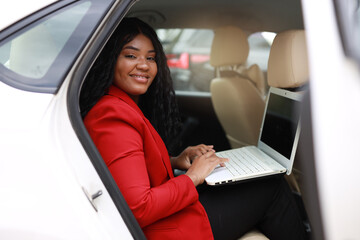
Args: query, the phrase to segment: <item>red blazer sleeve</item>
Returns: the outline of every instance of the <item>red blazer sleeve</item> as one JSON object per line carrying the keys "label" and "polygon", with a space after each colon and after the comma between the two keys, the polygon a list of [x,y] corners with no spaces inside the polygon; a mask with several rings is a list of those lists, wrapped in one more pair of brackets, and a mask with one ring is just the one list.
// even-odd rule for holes
{"label": "red blazer sleeve", "polygon": [[[84,121],[89,133],[103,158],[129,206],[142,228],[148,225],[175,213],[190,205],[198,200],[198,193],[193,183],[189,177],[185,175],[170,179],[159,186],[150,186],[148,171],[145,161],[162,161],[162,159],[153,158],[153,156],[145,156],[144,149],[144,140],[143,135],[146,134],[146,125],[138,113],[124,103],[120,104],[112,104],[103,104],[100,106],[95,106],[89,113]],[[158,171],[166,171],[165,168]]]}

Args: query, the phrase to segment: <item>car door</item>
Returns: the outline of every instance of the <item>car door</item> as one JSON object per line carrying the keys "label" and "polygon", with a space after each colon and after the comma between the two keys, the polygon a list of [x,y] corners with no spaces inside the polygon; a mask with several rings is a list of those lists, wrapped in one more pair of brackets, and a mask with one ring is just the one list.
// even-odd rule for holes
{"label": "car door", "polygon": [[313,239],[357,239],[360,233],[358,226],[360,219],[360,210],[359,205],[360,197],[358,185],[360,178],[358,171],[359,167],[360,145],[359,134],[360,111],[357,105],[360,101],[360,76],[359,65],[360,53],[359,42],[360,30],[359,26],[360,20],[359,0],[312,1],[302,0],[309,53],[310,85],[310,94],[306,96],[305,103],[303,131],[307,139],[299,149],[304,156],[300,159],[305,171],[304,179],[306,183],[307,198],[305,202],[309,208],[310,221],[313,226]]}
{"label": "car door", "polygon": [[97,0],[69,1],[70,0],[56,2],[21,20],[0,32],[0,108],[3,112],[0,122],[0,166],[1,209],[0,226],[0,235],[8,238],[57,239],[142,239],[143,235],[115,184],[108,179],[109,174],[90,162],[89,157],[77,135],[77,130],[68,114],[74,113],[79,115],[75,92],[70,88],[70,84],[81,78],[87,71],[96,54],[117,22],[119,21],[133,1]]}

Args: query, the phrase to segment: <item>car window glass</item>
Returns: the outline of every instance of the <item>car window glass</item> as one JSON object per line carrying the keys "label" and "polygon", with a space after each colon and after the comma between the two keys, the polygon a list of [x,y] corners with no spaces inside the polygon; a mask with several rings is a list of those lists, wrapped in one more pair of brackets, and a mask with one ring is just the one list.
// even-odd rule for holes
{"label": "car window glass", "polygon": [[163,46],[168,59],[168,63],[173,81],[175,90],[209,92],[210,79],[214,78],[214,69],[210,64],[210,53],[212,41],[214,34],[212,30],[204,29],[158,29],[157,33]]}
{"label": "car window glass", "polygon": [[[158,29],[157,33],[161,42],[162,42],[173,81],[175,90],[202,92],[210,92],[210,82],[215,76],[215,70],[210,64],[210,54],[212,41],[214,37],[214,33],[213,30],[207,29]],[[247,65],[258,64],[261,70],[265,72],[267,71],[267,63],[272,42],[275,35],[274,33],[263,32],[259,32],[250,35],[248,39],[250,48],[249,56],[247,61]]]}
{"label": "car window glass", "polygon": [[249,55],[247,61],[247,65],[251,65],[256,64],[259,66],[262,71],[266,72],[267,68],[268,60],[270,52],[270,48],[276,34],[271,32],[257,32],[252,34],[248,37],[249,47],[250,48]]}
{"label": "car window glass", "polygon": [[48,93],[52,93],[56,92],[81,52],[87,41],[91,36],[114,0],[104,0],[100,1],[92,0],[85,0],[83,1],[77,1],[72,4],[61,6],[56,10],[47,10],[46,8],[31,16],[20,21],[6,32],[6,36],[2,33],[0,45],[0,81],[16,88],[28,91]]}
{"label": "car window glass", "polygon": [[23,76],[37,79],[42,78],[46,73],[71,35],[82,18],[90,7],[91,3],[89,1],[76,6],[53,17],[32,28],[10,41],[0,48],[0,60],[3,65],[9,69]]}

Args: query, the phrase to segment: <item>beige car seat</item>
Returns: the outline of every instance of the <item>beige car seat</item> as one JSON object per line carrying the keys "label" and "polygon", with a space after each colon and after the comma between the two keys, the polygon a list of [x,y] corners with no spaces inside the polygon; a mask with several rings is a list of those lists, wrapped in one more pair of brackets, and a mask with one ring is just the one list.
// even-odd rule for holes
{"label": "beige car seat", "polygon": [[213,106],[217,116],[226,134],[226,136],[232,148],[242,147],[248,145],[256,145],[257,143],[265,102],[266,86],[263,73],[257,65],[253,65],[248,68],[245,65],[249,52],[249,46],[247,36],[241,29],[231,26],[227,26],[215,30],[215,34],[212,45],[210,59],[210,64],[216,68],[217,77],[211,81],[210,87]]}
{"label": "beige car seat", "polygon": [[305,38],[305,30],[289,30],[278,34],[275,38],[271,47],[268,65],[268,83],[270,87],[285,88],[292,88],[292,89],[300,87],[307,83],[309,78],[308,61],[307,50]]}
{"label": "beige car seat", "polygon": [[[270,53],[268,65],[268,84],[272,87],[294,89],[304,86],[308,82],[309,78],[308,62],[307,49],[304,30],[288,30],[277,35],[274,40]],[[293,174],[286,177],[293,190],[301,194],[301,173],[298,167],[297,159],[295,158],[293,170]]]}
{"label": "beige car seat", "polygon": [[[268,65],[268,86],[280,88],[295,89],[302,86],[308,82],[309,76],[307,52],[305,37],[305,30],[290,30],[278,34],[275,39],[271,47]],[[269,239],[256,230],[253,230],[240,238],[239,240],[262,240]],[[293,189],[300,192],[300,189],[298,185],[298,178],[297,174],[298,172],[295,168],[295,172],[286,178]],[[296,158],[295,163],[296,165]]]}

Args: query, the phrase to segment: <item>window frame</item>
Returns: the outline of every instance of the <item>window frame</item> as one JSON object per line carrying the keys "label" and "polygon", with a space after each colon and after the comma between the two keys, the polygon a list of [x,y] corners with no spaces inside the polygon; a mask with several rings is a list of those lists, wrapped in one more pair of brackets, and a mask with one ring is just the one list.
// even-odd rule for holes
{"label": "window frame", "polygon": [[95,145],[87,131],[80,114],[79,107],[79,100],[81,87],[90,69],[111,35],[128,11],[137,0],[120,0],[115,2],[110,14],[101,24],[96,33],[91,36],[92,38],[86,47],[81,62],[74,70],[73,77],[68,87],[66,100],[69,117],[73,128],[85,151],[107,190],[133,238],[142,240],[146,239],[144,234],[118,187]]}
{"label": "window frame", "polygon": [[[6,84],[15,88],[26,91],[42,93],[56,93],[79,55],[88,41],[94,31],[107,11],[109,3],[113,2],[115,0],[109,0],[108,4],[101,1],[89,0],[93,2],[88,11],[83,17],[58,55],[50,66],[45,75],[38,79],[23,76],[9,69],[2,65],[0,65],[0,80]],[[27,31],[33,27],[35,27],[54,16],[60,11],[66,11],[75,4],[81,4],[83,1],[67,0],[56,2],[48,7],[40,10],[7,28],[0,33],[0,40],[1,44],[6,44]],[[99,4],[105,4],[103,15],[98,18],[92,18],[92,13]],[[79,32],[86,32],[87,36],[79,43]],[[83,24],[89,20],[94,22],[90,24]],[[80,28],[85,28],[85,30],[78,31]],[[71,52],[76,48],[76,52]],[[56,69],[61,68],[60,72]]]}

